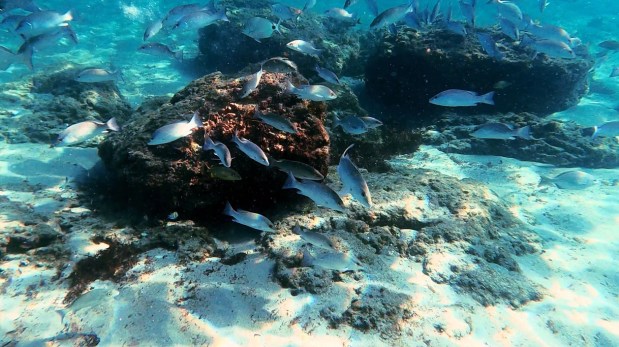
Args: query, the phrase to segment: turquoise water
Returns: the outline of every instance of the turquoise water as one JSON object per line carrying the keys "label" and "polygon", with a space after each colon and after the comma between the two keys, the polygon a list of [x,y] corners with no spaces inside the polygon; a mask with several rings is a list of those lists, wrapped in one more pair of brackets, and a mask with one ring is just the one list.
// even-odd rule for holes
{"label": "turquoise water", "polygon": [[[137,207],[150,204],[148,198],[119,194],[113,180],[104,175],[98,146],[103,137],[84,143],[49,148],[64,128],[81,121],[100,119],[93,105],[67,105],[62,92],[34,93],[38,82],[61,71],[77,71],[93,67],[122,72],[122,78],[99,87],[89,100],[126,100],[132,112],[156,96],[166,100],[216,67],[200,65],[210,59],[199,51],[197,30],[171,34],[160,32],[152,40],[183,52],[184,61],[137,52],[146,27],[183,1],[56,1],[37,1],[41,8],[75,15],[70,24],[80,41],[75,45],[64,41],[34,53],[32,72],[19,60],[0,73],[0,120],[2,139],[0,154],[0,346],[132,345],[137,346],[358,346],[381,345],[410,346],[619,346],[619,274],[616,270],[616,255],[619,250],[619,169],[607,164],[593,168],[528,161],[515,153],[494,152],[492,141],[485,152],[465,151],[469,142],[445,144],[449,139],[466,141],[478,114],[455,107],[420,129],[392,123],[378,129],[419,134],[423,146],[389,152],[386,168],[378,166],[360,170],[375,201],[371,209],[353,194],[345,199],[344,213],[292,201],[275,207],[259,202],[249,206],[272,219],[275,233],[257,233],[221,217],[222,208],[203,211],[205,223],[190,220],[182,207],[149,213]],[[540,116],[540,123],[575,129],[574,156],[583,156],[578,146],[594,127],[619,119],[619,78],[608,77],[619,64],[619,46],[609,50],[599,46],[600,42],[618,40],[619,1],[553,0],[541,14],[537,0],[515,0],[522,11],[541,23],[559,26],[578,39],[596,63],[588,74],[588,91],[570,108]],[[399,143],[378,130],[366,130],[367,134],[344,134],[332,125],[331,117],[349,106],[333,102],[324,133],[333,137],[326,184],[342,196],[342,174],[336,167],[344,149],[354,142],[352,161],[371,158],[378,152],[355,153],[379,143]],[[315,259],[303,252],[305,240],[292,231],[295,223],[330,237],[337,251]],[[365,63],[361,58],[357,75],[339,75],[376,118],[387,119],[392,105],[380,105],[363,91]],[[169,124],[172,106],[166,103],[158,118],[147,112],[124,116],[121,126],[135,135],[136,127]],[[341,31],[365,35],[374,17],[362,0],[349,8],[362,23]],[[193,142],[181,150],[170,145],[154,155],[166,156],[170,168],[193,151],[201,151],[202,142]],[[477,0],[477,27],[486,29],[497,25],[496,6]],[[324,10],[342,6],[344,1],[319,0],[309,12],[314,24],[322,23]],[[15,53],[24,40],[11,31],[2,31],[0,45]],[[391,38],[383,27],[360,43],[370,46]],[[309,58],[281,51],[308,70],[324,58]],[[595,146],[617,156],[617,136],[611,135]],[[595,181],[567,182],[563,190],[560,173],[579,169],[579,177]],[[455,20],[464,21],[457,2],[442,0],[442,9],[453,6]],[[230,73],[228,83],[255,70],[255,65]],[[226,7],[229,15],[256,8],[254,1],[247,0],[245,8]],[[379,13],[403,2],[378,0]],[[234,100],[227,112],[237,112],[250,102]],[[263,188],[250,186],[230,191],[252,193]],[[441,123],[442,116],[463,119],[460,123]],[[300,9],[305,1],[280,1]],[[535,142],[492,140],[517,142],[530,151]],[[343,96],[350,89],[327,84]],[[545,176],[552,177],[559,183],[539,184]],[[263,174],[263,166],[250,167],[250,173]],[[225,39],[216,43],[219,50],[228,50]],[[244,155],[236,149],[232,158],[234,164]],[[501,44],[511,48],[519,46],[506,39]],[[419,0],[422,9],[436,2]],[[261,217],[246,217],[246,226]],[[242,32],[229,32],[230,42]],[[373,68],[390,72],[391,65]],[[275,22],[267,7],[260,8]],[[226,52],[232,61],[238,52]],[[270,97],[253,103],[271,103]],[[320,246],[308,249],[320,255]],[[422,30],[414,35],[431,37]],[[411,32],[399,26],[399,34]]]}

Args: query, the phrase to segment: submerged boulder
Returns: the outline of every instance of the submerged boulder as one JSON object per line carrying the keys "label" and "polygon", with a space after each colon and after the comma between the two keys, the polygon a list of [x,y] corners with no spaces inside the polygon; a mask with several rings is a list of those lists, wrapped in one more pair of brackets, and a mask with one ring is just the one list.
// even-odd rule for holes
{"label": "submerged boulder", "polygon": [[[274,168],[263,166],[242,153],[232,141],[234,133],[253,142],[273,158],[299,161],[312,166],[323,174],[327,174],[329,153],[329,137],[323,125],[326,109],[325,103],[304,101],[282,90],[288,75],[265,73],[257,90],[245,98],[239,99],[245,79],[228,79],[220,73],[214,73],[194,81],[158,108],[146,107],[135,113],[121,133],[111,135],[100,145],[99,154],[106,166],[117,179],[116,186],[126,194],[132,205],[160,215],[176,211],[183,217],[204,220],[219,214],[228,199],[235,207],[258,212],[263,211],[274,205],[282,193],[281,188],[285,175]],[[162,126],[181,120],[187,121],[195,111],[199,114],[205,124],[190,135],[167,144],[151,146],[147,144],[153,133]],[[230,181],[218,178],[212,173],[212,168],[220,165],[219,160],[212,151],[206,152],[202,150],[205,134],[227,145],[232,155],[232,167],[243,179],[239,181]],[[290,134],[279,131],[254,117],[255,106],[280,115],[297,124],[298,134]]]}
{"label": "submerged boulder", "polygon": [[[505,58],[497,60],[484,52],[475,33],[470,33],[465,37],[443,30],[436,30],[420,33],[405,28],[397,36],[387,35],[383,37],[380,44],[370,55],[365,71],[367,95],[379,104],[393,109],[391,122],[407,122],[415,125],[428,123],[444,112],[446,108],[429,104],[429,98],[448,89],[460,89],[483,93],[495,91],[495,106],[485,105],[458,108],[459,113],[471,114],[495,112],[530,112],[545,115],[571,107],[588,91],[587,75],[594,62],[587,56],[579,56],[574,59],[555,59],[540,55],[532,60],[531,52],[521,46],[506,42],[500,46]],[[503,34],[490,30],[478,29],[490,33],[498,42]]]}
{"label": "submerged boulder", "polygon": [[[23,96],[15,98],[16,107],[20,104],[24,108],[10,118],[2,118],[0,121],[9,123],[0,125],[2,134],[10,143],[33,142],[52,143],[57,137],[59,133],[69,125],[88,120],[94,120],[104,122],[115,116],[121,125],[128,118],[132,111],[131,107],[114,82],[82,83],[75,81],[75,77],[82,71],[82,67],[69,65],[61,70],[51,73],[47,72],[33,76],[31,85],[28,85]],[[86,142],[86,146],[93,145]]]}

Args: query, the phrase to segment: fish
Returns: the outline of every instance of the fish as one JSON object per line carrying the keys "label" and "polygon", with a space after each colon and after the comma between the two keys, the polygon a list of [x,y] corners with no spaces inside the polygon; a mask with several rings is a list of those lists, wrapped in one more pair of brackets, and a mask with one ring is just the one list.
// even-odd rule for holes
{"label": "fish", "polygon": [[374,129],[379,127],[383,125],[383,122],[375,118],[367,116],[363,116],[365,117],[359,117],[364,123],[368,129]]}
{"label": "fish", "polygon": [[595,139],[596,137],[601,136],[610,137],[619,136],[619,121],[611,121],[605,123],[600,126],[595,126],[594,128],[594,132],[592,135],[591,139]]}
{"label": "fish", "polygon": [[484,33],[477,33],[477,37],[483,49],[489,56],[499,60],[503,59],[504,55],[498,48],[496,43],[490,34]]}
{"label": "fish", "polygon": [[232,207],[228,201],[222,214],[232,217],[234,222],[243,225],[247,226],[254,229],[266,232],[275,232],[274,225],[269,219],[264,216],[260,214],[247,211],[239,209],[235,211]]}
{"label": "fish", "polygon": [[449,21],[445,22],[446,29],[454,33],[462,36],[466,36],[467,35],[467,31],[465,26],[463,23],[455,21]]}
{"label": "fish", "polygon": [[177,219],[178,219],[179,214],[176,211],[171,213],[167,216],[168,221],[169,220],[173,221]]}
{"label": "fish", "polygon": [[454,89],[450,89],[433,96],[429,101],[430,103],[435,105],[451,107],[467,107],[476,106],[480,103],[491,105],[495,105],[493,99],[495,92],[492,91],[482,95],[478,95],[477,93],[470,91]]}
{"label": "fish", "polygon": [[334,84],[339,85],[341,84],[339,79],[336,74],[329,70],[325,68],[319,67],[321,66],[315,65],[315,70],[321,78],[328,82]]}
{"label": "fish", "polygon": [[512,83],[504,80],[501,80],[497,82],[493,85],[494,90],[495,89],[504,89],[512,85]]}
{"label": "fish", "polygon": [[4,71],[8,69],[12,64],[18,61],[19,56],[8,49],[2,46],[0,46],[0,70]]}
{"label": "fish", "polygon": [[611,72],[611,75],[610,73],[609,78],[613,78],[619,76],[619,66],[615,66]]}
{"label": "fish", "polygon": [[2,0],[0,3],[0,12],[9,12],[13,10],[19,9],[30,12],[37,12],[42,10],[33,0]]}
{"label": "fish", "polygon": [[301,53],[312,56],[317,57],[321,54],[322,50],[323,49],[318,49],[314,47],[311,43],[301,40],[294,40],[286,44],[288,48]]}
{"label": "fish", "polygon": [[535,51],[534,58],[540,53],[552,58],[557,58],[572,59],[576,57],[575,53],[568,45],[563,42],[559,41],[547,40],[534,40],[527,36],[522,39],[520,44],[529,47]]}
{"label": "fish", "polygon": [[242,33],[260,43],[260,39],[264,39],[272,37],[274,30],[281,34],[280,27],[281,20],[276,24],[267,19],[260,17],[252,17],[246,21]]}
{"label": "fish", "polygon": [[440,15],[440,0],[437,0],[435,4],[431,13],[430,14],[428,22],[431,23],[432,23],[436,22]]}
{"label": "fish", "polygon": [[376,0],[366,0],[366,4],[372,15],[376,17],[377,15],[378,17],[379,12]]}
{"label": "fish", "polygon": [[233,141],[242,152],[252,159],[260,164],[265,166],[269,166],[269,162],[267,157],[263,150],[258,146],[254,143],[244,138],[238,136],[238,131],[235,131],[233,137]]}
{"label": "fish", "polygon": [[309,180],[299,181],[296,180],[291,172],[288,172],[288,177],[282,188],[283,189],[294,189],[299,190],[296,192],[309,198],[317,205],[341,212],[345,212],[345,207],[343,202],[339,195],[329,187],[324,184]]}
{"label": "fish", "polygon": [[327,17],[343,21],[350,22],[359,22],[359,20],[355,14],[349,13],[346,9],[338,8],[331,8],[327,10],[326,9],[325,14]]}
{"label": "fish", "polygon": [[289,6],[279,3],[271,5],[272,13],[276,16],[282,21],[289,20],[295,20],[302,14],[302,10]]}
{"label": "fish", "polygon": [[281,131],[288,133],[294,134],[298,133],[298,129],[297,129],[296,125],[286,118],[278,114],[274,113],[270,113],[264,114],[256,106],[254,116],[259,119],[264,123],[269,125]]}
{"label": "fish", "polygon": [[334,251],[322,252],[314,256],[307,249],[303,249],[303,258],[300,264],[304,267],[312,267],[316,266],[331,270],[346,272],[347,271],[357,271],[363,269],[358,265],[358,261],[353,257],[348,254]]}
{"label": "fish", "polygon": [[290,81],[287,81],[287,86],[286,91],[296,95],[302,99],[314,101],[325,101],[332,100],[337,98],[337,94],[333,91],[327,87],[322,85],[303,85],[299,87],[295,87]]}
{"label": "fish", "polygon": [[263,74],[263,70],[261,68],[259,71],[249,76],[246,81],[243,88],[242,93],[240,97],[242,99],[246,97],[250,94],[255,90],[256,90],[260,82],[260,80]]}
{"label": "fish", "polygon": [[543,13],[545,9],[549,4],[547,0],[539,0],[539,7],[540,13]]}
{"label": "fish", "polygon": [[211,0],[207,5],[203,6],[196,4],[190,4],[180,5],[175,7],[168,11],[168,12],[162,21],[162,26],[167,29],[174,27],[182,18],[192,13],[201,11],[210,12],[215,12],[214,4]]}
{"label": "fish", "polygon": [[302,12],[304,12],[312,8],[316,5],[317,1],[318,0],[307,0],[305,4],[303,10],[302,8]]}
{"label": "fish", "polygon": [[301,237],[302,240],[311,244],[314,246],[322,248],[331,251],[335,251],[335,246],[333,242],[328,237],[323,234],[304,229],[297,223],[292,230],[293,233]]}
{"label": "fish", "polygon": [[277,73],[288,73],[297,72],[298,68],[296,64],[292,61],[286,58],[280,57],[274,57],[266,60],[260,63],[262,68],[266,71]]}
{"label": "fish", "polygon": [[474,29],[476,20],[475,9],[475,0],[471,3],[468,2],[464,0],[459,0],[459,6],[461,11],[466,20]]}
{"label": "fish", "polygon": [[412,3],[403,5],[392,7],[384,11],[374,18],[370,25],[370,29],[378,29],[393,23],[396,23],[403,19],[407,13],[411,12],[413,8]]}
{"label": "fish", "polygon": [[150,23],[145,30],[143,37],[143,40],[146,41],[150,38],[156,35],[163,27],[163,23],[161,20],[157,20]]}
{"label": "fish", "polygon": [[88,69],[84,69],[78,74],[74,80],[78,82],[87,83],[94,83],[111,81],[115,82],[122,78],[120,70],[113,72],[104,69],[96,68],[92,68]]}
{"label": "fish", "polygon": [[189,135],[197,128],[201,128],[203,124],[198,112],[199,111],[195,111],[190,121],[178,121],[158,128],[153,134],[151,139],[146,145],[157,145],[166,144],[172,142]]}
{"label": "fish", "polygon": [[220,160],[221,164],[226,167],[230,167],[232,159],[229,149],[226,145],[218,141],[214,141],[206,134],[203,149],[205,151],[213,150],[215,154]]}
{"label": "fish", "polygon": [[523,14],[520,8],[515,3],[507,1],[499,0],[491,0],[488,2],[497,5],[498,12],[500,17],[507,19],[513,23],[518,24],[523,22]]}
{"label": "fish", "polygon": [[366,124],[362,119],[355,115],[348,115],[341,119],[336,115],[334,113],[334,119],[333,128],[340,126],[345,133],[353,135],[359,135],[367,132],[369,128]]}
{"label": "fish", "polygon": [[214,166],[209,169],[209,173],[213,178],[221,180],[230,181],[235,181],[242,180],[242,178],[238,172],[228,167],[222,166]]}
{"label": "fish", "polygon": [[50,147],[69,146],[81,143],[110,131],[120,131],[121,129],[117,122],[115,116],[105,123],[96,121],[86,121],[77,123],[70,126],[60,133],[57,139]]}
{"label": "fish", "polygon": [[538,39],[543,39],[547,40],[564,42],[566,44],[570,46],[572,45],[573,39],[566,30],[560,27],[552,25],[544,24],[542,25],[534,23],[531,20],[525,27],[525,31],[529,33],[533,36]]}
{"label": "fish", "polygon": [[357,3],[357,0],[345,0],[345,2],[343,8],[346,9],[351,6]]}
{"label": "fish", "polygon": [[613,40],[607,40],[598,44],[599,47],[609,50],[619,50],[619,41]]}
{"label": "fish", "polygon": [[350,194],[357,201],[367,208],[372,208],[372,201],[370,192],[366,182],[359,170],[349,157],[348,152],[354,145],[353,143],[344,151],[340,159],[337,169],[337,171],[343,186],[342,190],[342,194]]}
{"label": "fish", "polygon": [[294,177],[299,179],[320,181],[324,180],[324,176],[314,168],[307,164],[297,161],[283,159],[279,160],[273,158],[269,156],[270,166],[274,167],[285,173],[291,172]]}
{"label": "fish", "polygon": [[37,11],[39,12],[34,12],[28,15],[20,22],[15,30],[16,33],[28,38],[47,33],[47,32],[56,30],[60,27],[67,26],[69,21],[73,20],[73,16],[70,10],[64,14],[53,11]]}
{"label": "fish", "polygon": [[196,30],[205,27],[214,23],[218,21],[223,21],[228,22],[229,20],[226,14],[226,9],[223,9],[217,12],[197,11],[184,16],[172,27],[172,30],[178,30],[176,29],[187,30]]}
{"label": "fish", "polygon": [[554,185],[561,189],[575,190],[579,190],[587,188],[595,184],[596,178],[592,175],[582,171],[578,170],[570,170],[562,173],[552,178],[541,176],[540,185]]}
{"label": "fish", "polygon": [[14,32],[19,24],[26,16],[24,15],[11,15],[4,17],[0,23],[0,28],[3,28],[10,32]]}
{"label": "fish", "polygon": [[156,56],[161,56],[175,59],[180,62],[184,61],[183,60],[183,51],[180,50],[176,52],[172,50],[166,45],[161,43],[154,42],[148,43],[141,45],[138,49],[139,52]]}
{"label": "fish", "polygon": [[18,49],[17,54],[29,69],[33,70],[32,56],[35,51],[40,51],[57,44],[59,40],[66,38],[76,44],[78,43],[78,39],[75,33],[70,26],[60,27],[59,30],[52,31],[36,36],[27,39]]}
{"label": "fish", "polygon": [[510,125],[502,123],[487,123],[479,127],[473,132],[470,134],[474,137],[482,139],[515,139],[515,137],[519,137],[523,139],[530,140],[532,139],[530,132],[530,126],[526,126],[521,128],[515,128]]}
{"label": "fish", "polygon": [[423,28],[421,21],[417,13],[413,12],[409,12],[404,16],[403,20],[406,26],[407,26],[420,32]]}
{"label": "fish", "polygon": [[519,40],[520,35],[518,27],[515,24],[509,20],[505,18],[501,18],[500,21],[500,27],[502,32],[513,40]]}

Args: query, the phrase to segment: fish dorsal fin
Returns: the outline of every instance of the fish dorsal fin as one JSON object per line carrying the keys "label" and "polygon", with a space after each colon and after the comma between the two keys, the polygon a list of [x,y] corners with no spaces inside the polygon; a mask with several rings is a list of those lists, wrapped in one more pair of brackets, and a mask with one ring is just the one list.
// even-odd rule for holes
{"label": "fish dorsal fin", "polygon": [[343,158],[347,158],[349,157],[348,155],[348,151],[355,145],[353,144],[352,144],[346,148],[341,157]]}

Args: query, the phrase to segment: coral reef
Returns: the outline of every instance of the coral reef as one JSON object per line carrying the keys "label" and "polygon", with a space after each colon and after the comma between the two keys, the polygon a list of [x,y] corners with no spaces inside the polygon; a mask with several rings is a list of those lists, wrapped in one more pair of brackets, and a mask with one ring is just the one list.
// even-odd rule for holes
{"label": "coral reef", "polygon": [[[474,32],[465,37],[442,30],[434,30],[421,34],[409,29],[399,31],[398,36],[388,35],[383,37],[380,44],[370,55],[365,72],[367,94],[385,107],[393,110],[391,123],[428,124],[445,111],[442,107],[433,105],[428,102],[431,97],[447,89],[461,89],[484,93],[495,90],[495,106],[485,105],[458,109],[459,114],[470,114],[495,112],[532,112],[545,115],[574,106],[587,91],[587,75],[593,64],[588,56],[569,60],[548,58],[542,56],[532,59],[530,53],[523,47],[510,43],[502,44],[501,49],[505,56],[501,61],[490,57],[483,50]],[[475,31],[489,32],[497,40],[503,35],[493,30],[479,29]],[[501,89],[495,88],[499,82]]]}
{"label": "coral reef", "polygon": [[[515,158],[520,160],[544,163],[565,167],[612,168],[619,166],[619,145],[611,138],[599,138],[591,141],[592,128],[581,128],[575,123],[548,120],[530,113],[512,113],[495,115],[473,115],[464,117],[454,114],[447,114],[433,126],[427,128],[439,132],[427,137],[425,141],[430,144],[437,146],[441,151],[453,153],[502,156]],[[513,125],[517,127],[530,126],[533,140],[526,140],[518,138],[511,140],[478,139],[470,135],[475,126],[484,124],[488,122],[501,122]]]}

